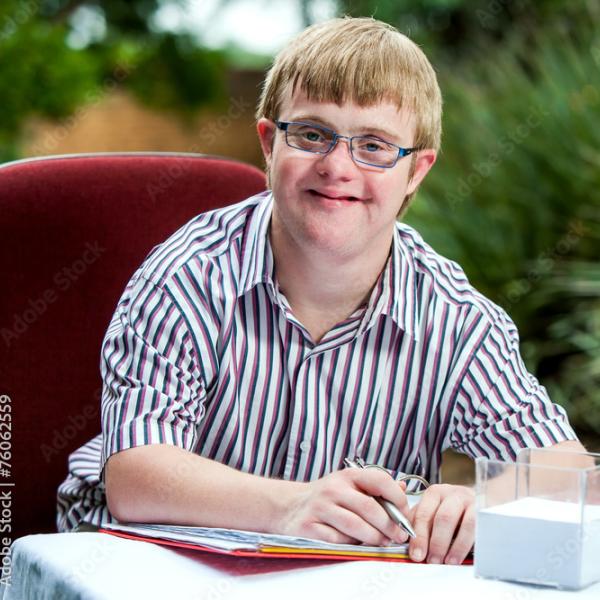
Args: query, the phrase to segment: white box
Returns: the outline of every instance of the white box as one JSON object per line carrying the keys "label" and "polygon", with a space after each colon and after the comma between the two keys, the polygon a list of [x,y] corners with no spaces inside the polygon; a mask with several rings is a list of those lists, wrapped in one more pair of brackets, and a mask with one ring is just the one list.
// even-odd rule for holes
{"label": "white box", "polygon": [[477,516],[474,559],[476,576],[523,582],[569,589],[579,589],[600,580],[600,454],[568,452],[551,449],[528,449],[519,453],[516,462],[505,462],[483,458],[476,459]]}

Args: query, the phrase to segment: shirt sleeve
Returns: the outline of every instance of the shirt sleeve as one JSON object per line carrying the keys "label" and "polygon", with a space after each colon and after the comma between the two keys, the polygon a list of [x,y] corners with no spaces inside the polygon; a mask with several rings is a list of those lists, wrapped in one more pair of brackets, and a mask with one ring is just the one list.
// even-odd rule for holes
{"label": "shirt sleeve", "polygon": [[105,461],[114,453],[133,447],[152,444],[169,444],[193,451],[197,444],[196,428],[205,411],[206,386],[198,360],[198,353],[184,315],[168,290],[139,275],[128,286],[117,308],[105,337],[102,352],[101,369],[104,382],[101,415],[103,439],[100,469],[103,478]]}
{"label": "shirt sleeve", "polygon": [[458,390],[449,441],[451,448],[475,458],[481,456],[505,460],[514,460],[519,449],[527,447],[547,447],[563,441],[578,439],[569,422],[564,408],[552,402],[549,398],[545,388],[527,370],[520,355],[518,334],[514,323],[505,315],[493,324],[474,352]]}

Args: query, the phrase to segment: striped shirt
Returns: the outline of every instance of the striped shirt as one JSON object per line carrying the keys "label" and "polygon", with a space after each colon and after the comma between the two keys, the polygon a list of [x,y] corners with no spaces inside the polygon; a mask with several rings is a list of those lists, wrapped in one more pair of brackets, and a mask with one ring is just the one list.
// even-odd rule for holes
{"label": "striped shirt", "polygon": [[59,487],[58,530],[71,530],[84,520],[96,524],[112,520],[106,506],[102,474],[107,458],[124,449],[149,444],[172,444],[246,472],[291,480],[311,481],[343,466],[344,457],[357,455],[397,473],[410,471],[437,483],[442,451],[448,448],[470,455],[513,459],[518,448],[546,446],[576,438],[563,409],[550,401],[544,388],[527,371],[521,359],[516,328],[504,311],[474,290],[458,265],[436,254],[410,226],[396,224],[390,256],[366,304],[334,327],[317,344],[295,316],[278,285],[268,233],[273,200],[267,191],[237,204],[199,215],[151,253],[126,287],[105,337],[102,354],[102,434],[70,455],[68,479]]}

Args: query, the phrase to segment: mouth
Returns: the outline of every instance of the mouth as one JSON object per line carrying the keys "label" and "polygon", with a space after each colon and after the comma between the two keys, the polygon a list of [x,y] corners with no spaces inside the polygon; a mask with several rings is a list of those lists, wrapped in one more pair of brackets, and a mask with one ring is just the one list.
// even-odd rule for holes
{"label": "mouth", "polygon": [[350,196],[329,194],[312,189],[307,190],[312,196],[329,200],[351,202],[355,202],[360,201],[360,198],[354,196]]}

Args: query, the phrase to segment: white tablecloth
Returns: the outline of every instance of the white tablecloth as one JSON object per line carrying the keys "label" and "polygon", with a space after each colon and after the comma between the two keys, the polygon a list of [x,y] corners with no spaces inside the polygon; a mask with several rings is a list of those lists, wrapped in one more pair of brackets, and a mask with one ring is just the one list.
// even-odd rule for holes
{"label": "white tablecloth", "polygon": [[473,567],[418,564],[390,563],[376,561],[354,562],[327,562],[310,560],[237,558],[169,548],[149,543],[128,540],[98,533],[28,535],[13,544],[11,586],[2,586],[0,596],[4,600],[89,599],[142,599],[181,600],[278,599],[318,600],[322,598],[362,600],[452,598],[480,600],[600,599],[600,583],[575,593],[573,592],[474,578]]}

